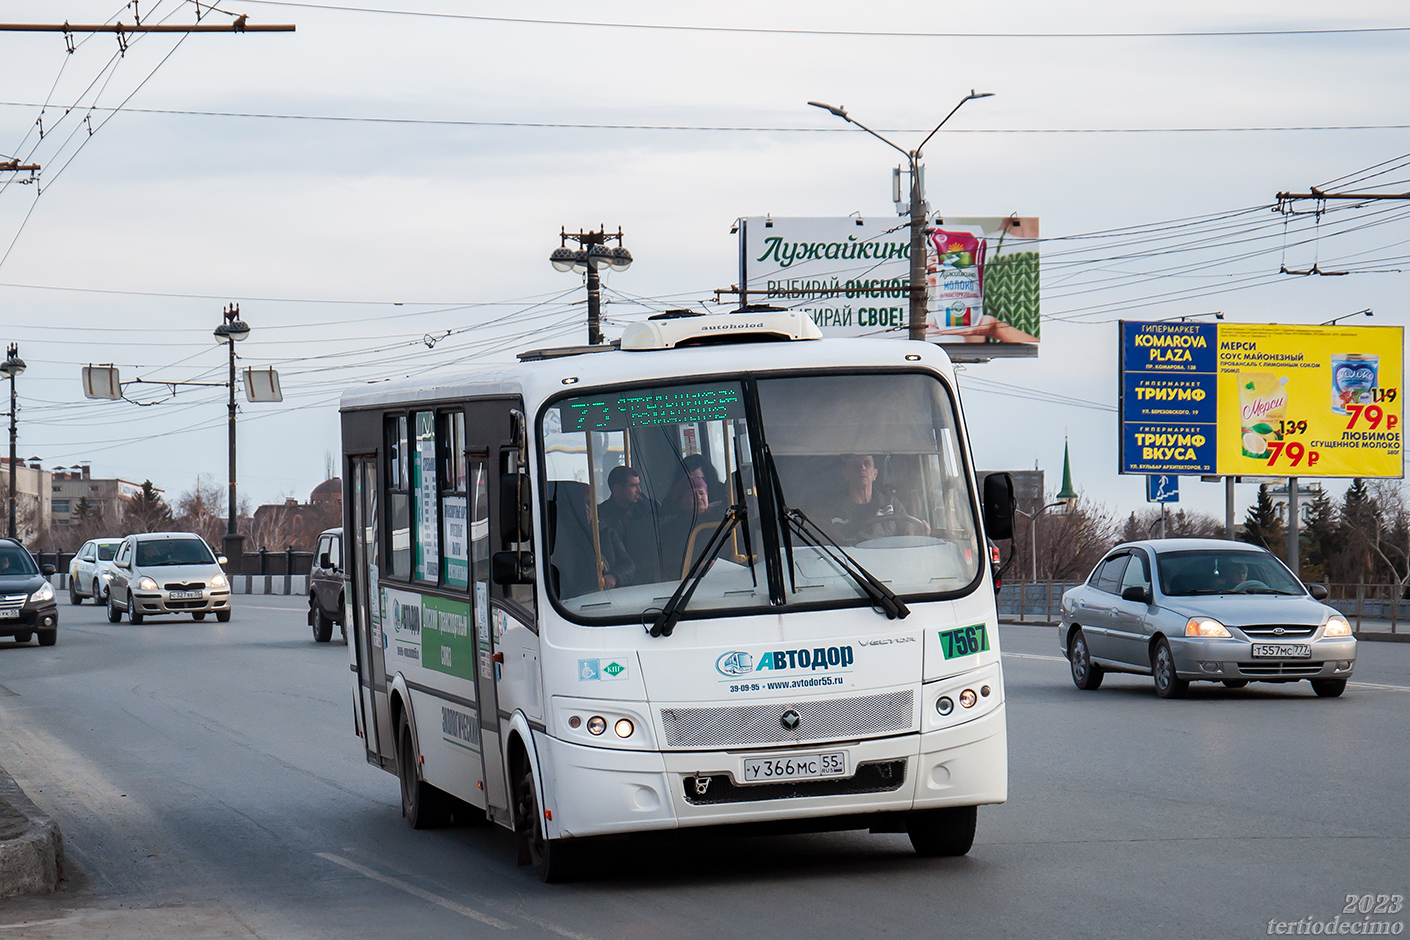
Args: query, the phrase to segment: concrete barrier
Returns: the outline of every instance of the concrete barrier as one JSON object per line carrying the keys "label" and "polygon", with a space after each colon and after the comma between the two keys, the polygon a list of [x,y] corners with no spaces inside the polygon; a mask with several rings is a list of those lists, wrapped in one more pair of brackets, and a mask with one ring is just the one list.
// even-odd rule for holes
{"label": "concrete barrier", "polygon": [[[232,593],[236,595],[265,595],[298,596],[306,595],[308,590],[308,575],[284,575],[230,575]],[[50,576],[49,580],[57,592],[68,591],[68,575],[64,572]]]}
{"label": "concrete barrier", "polygon": [[0,767],[0,899],[23,895],[53,893],[63,876],[63,849],[61,836],[57,823],[34,805],[4,769]]}

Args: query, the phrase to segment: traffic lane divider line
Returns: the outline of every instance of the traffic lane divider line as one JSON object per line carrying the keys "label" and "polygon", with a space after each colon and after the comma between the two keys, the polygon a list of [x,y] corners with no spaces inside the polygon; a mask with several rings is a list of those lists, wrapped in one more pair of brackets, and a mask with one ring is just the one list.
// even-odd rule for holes
{"label": "traffic lane divider line", "polygon": [[1028,654],[1005,651],[1001,653],[1001,657],[1010,658],[1032,660],[1058,662],[1068,662],[1064,657],[1058,656],[1035,654]]}
{"label": "traffic lane divider line", "polygon": [[[1380,691],[1403,692],[1410,692],[1410,686],[1403,686],[1387,684],[1355,681],[1349,681],[1348,688]],[[1007,658],[1060,662],[1068,662],[1063,657],[1046,655],[1009,652],[1005,651],[1001,655]]]}
{"label": "traffic lane divider line", "polygon": [[398,879],[387,876],[350,860],[333,854],[320,852],[316,856],[360,874],[365,877],[393,887],[426,901],[501,930],[509,930],[516,929],[513,925],[471,908],[435,894]]}

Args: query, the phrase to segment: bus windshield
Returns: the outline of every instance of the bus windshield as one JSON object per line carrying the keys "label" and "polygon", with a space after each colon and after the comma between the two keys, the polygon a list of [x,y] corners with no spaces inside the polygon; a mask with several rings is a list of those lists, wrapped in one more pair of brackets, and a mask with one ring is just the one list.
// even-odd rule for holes
{"label": "bus windshield", "polygon": [[[663,607],[718,531],[727,532],[711,557],[700,562],[705,571],[683,614],[688,617],[790,604],[870,605],[873,597],[829,555],[837,549],[901,597],[952,594],[972,588],[980,569],[978,533],[950,396],[938,380],[929,374],[833,374],[761,378],[754,384],[732,381],[639,387],[558,400],[546,408],[539,423],[545,487],[549,587],[567,613],[584,622],[636,622]],[[829,546],[811,544],[780,518],[785,511],[800,513],[821,532]],[[724,530],[719,524],[732,507],[744,517]]]}

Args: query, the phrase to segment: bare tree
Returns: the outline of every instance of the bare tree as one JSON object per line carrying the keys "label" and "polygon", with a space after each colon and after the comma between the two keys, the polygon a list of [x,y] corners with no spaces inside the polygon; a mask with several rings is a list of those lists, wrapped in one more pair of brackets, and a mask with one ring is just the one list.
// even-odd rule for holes
{"label": "bare tree", "polygon": [[197,476],[192,488],[182,493],[177,499],[173,523],[177,528],[200,535],[209,545],[218,546],[226,528],[223,516],[224,494],[221,487],[208,475],[202,474]]}
{"label": "bare tree", "polygon": [[[1086,576],[1102,555],[1117,542],[1118,527],[1105,507],[1081,497],[1074,507],[1060,514],[1054,514],[1051,510],[1039,517],[1036,524],[1037,544],[1037,575],[1040,580],[1075,580]],[[1025,579],[1032,576],[1033,557],[1029,543],[1032,527],[1027,519],[1020,516],[1016,521],[1009,578]]]}

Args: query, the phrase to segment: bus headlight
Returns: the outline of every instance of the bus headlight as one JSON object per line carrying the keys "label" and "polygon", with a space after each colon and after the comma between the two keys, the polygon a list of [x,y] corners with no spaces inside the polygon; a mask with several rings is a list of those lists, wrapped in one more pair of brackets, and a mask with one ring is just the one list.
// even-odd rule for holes
{"label": "bus headlight", "polygon": [[947,696],[941,696],[936,702],[936,710],[942,716],[947,716],[953,711],[954,703],[952,699]]}
{"label": "bus headlight", "polygon": [[599,736],[603,734],[606,728],[606,722],[604,718],[600,716],[593,716],[588,719],[586,726],[589,733],[595,736]]}
{"label": "bus headlight", "polygon": [[614,731],[619,738],[627,738],[631,737],[635,730],[632,722],[629,719],[623,718],[617,721],[614,726]]}

